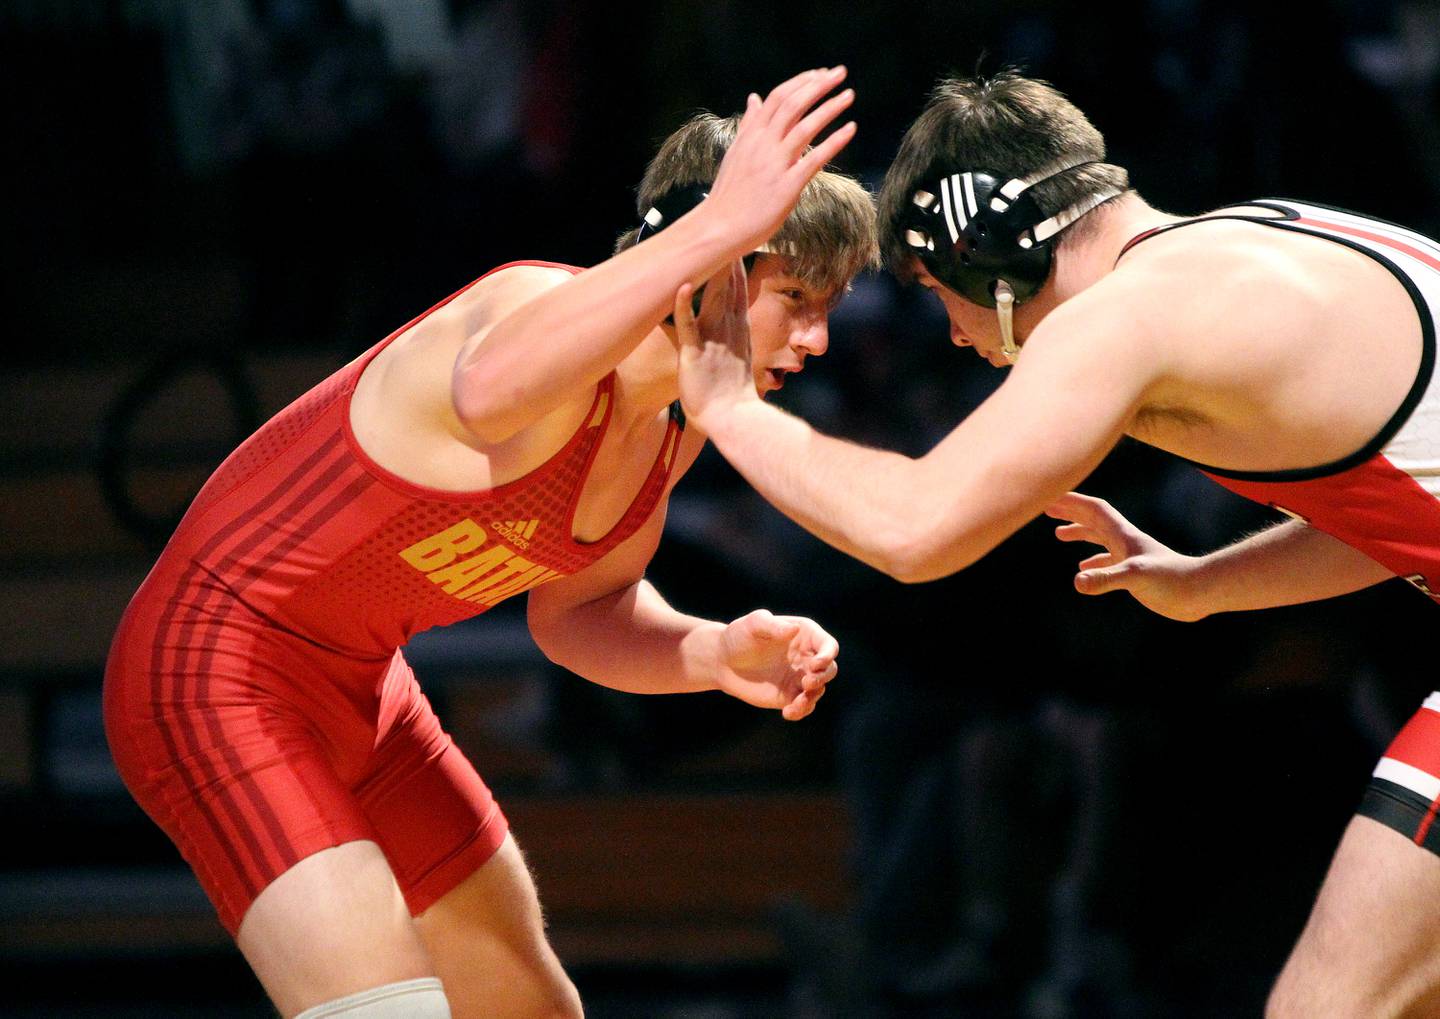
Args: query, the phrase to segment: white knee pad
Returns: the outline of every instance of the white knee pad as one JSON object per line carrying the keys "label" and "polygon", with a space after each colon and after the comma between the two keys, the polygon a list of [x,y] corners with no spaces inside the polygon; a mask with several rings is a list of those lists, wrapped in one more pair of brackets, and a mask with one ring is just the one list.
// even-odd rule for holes
{"label": "white knee pad", "polygon": [[294,1019],[450,1019],[451,1012],[439,978],[430,977],[397,982],[373,988],[317,1005],[297,1015]]}

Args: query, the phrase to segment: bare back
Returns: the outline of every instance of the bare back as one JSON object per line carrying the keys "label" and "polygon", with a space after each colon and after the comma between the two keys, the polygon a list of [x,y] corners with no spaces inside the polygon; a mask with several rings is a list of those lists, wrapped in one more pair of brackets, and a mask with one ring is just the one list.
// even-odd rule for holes
{"label": "bare back", "polygon": [[[1389,248],[1382,237],[1360,250],[1362,227],[1334,218],[1333,233],[1320,235],[1329,210],[1285,205],[1295,217],[1260,223],[1223,218],[1183,221],[1127,249],[1114,274],[1141,274],[1175,312],[1169,359],[1175,370],[1154,385],[1130,432],[1137,438],[1202,464],[1240,472],[1293,470],[1338,462],[1362,449],[1383,431],[1416,385],[1429,313],[1402,266],[1413,259]],[[1246,216],[1275,216],[1269,208],[1245,207]]]}

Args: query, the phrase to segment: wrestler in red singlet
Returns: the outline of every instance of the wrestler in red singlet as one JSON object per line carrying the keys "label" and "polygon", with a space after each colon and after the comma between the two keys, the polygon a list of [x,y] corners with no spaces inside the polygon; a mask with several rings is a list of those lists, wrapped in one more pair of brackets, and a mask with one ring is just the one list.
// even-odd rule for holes
{"label": "wrestler in red singlet", "polygon": [[373,839],[387,851],[412,911],[417,913],[496,849],[507,825],[486,787],[440,728],[399,648],[418,631],[477,615],[505,598],[591,564],[623,541],[648,517],[667,481],[683,425],[675,416],[644,487],[617,526],[600,541],[583,545],[571,538],[571,521],[590,463],[610,420],[612,375],[600,383],[588,421],[552,459],[523,478],[487,492],[463,493],[424,489],[385,471],[358,446],[349,424],[350,396],[366,364],[416,319],[294,402],[234,452],[207,483],[125,615],[107,666],[105,718],[122,775],[143,806],[182,849],[233,934],[253,897],[282,871],[316,850],[355,839]]}
{"label": "wrestler in red singlet", "polygon": [[[676,611],[643,577],[661,535],[669,489],[699,453],[704,437],[686,434],[677,407],[677,348],[665,315],[676,286],[696,286],[757,250],[747,313],[755,322],[753,385],[768,392],[826,347],[826,315],[853,275],[874,257],[873,204],[859,183],[822,169],[854,132],[845,128],[811,148],[816,133],[851,102],[849,92],[822,101],[844,69],[809,71],[750,103],[745,118],[695,117],[666,140],[642,182],[644,220],[654,240],[627,233],[623,252],[585,272],[546,262],[510,263],[436,305],[283,410],[230,456],[203,488],[122,619],[106,670],[106,732],[125,784],[182,851],[276,1007],[286,1016],[580,1015],[579,997],[548,942],[532,878],[489,790],[441,728],[399,649],[417,632],[472,616],[526,591],[528,629],[546,656],[590,681],[638,693],[722,692],[796,720],[808,715],[836,672],[837,642],[812,620],[755,609],[725,624]],[[667,200],[705,184],[683,210]]]}

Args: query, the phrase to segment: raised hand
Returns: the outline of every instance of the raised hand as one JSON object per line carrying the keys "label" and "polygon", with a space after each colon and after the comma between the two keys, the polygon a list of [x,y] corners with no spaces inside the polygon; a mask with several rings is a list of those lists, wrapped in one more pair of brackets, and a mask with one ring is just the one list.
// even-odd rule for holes
{"label": "raised hand", "polygon": [[692,289],[687,283],[676,293],[674,319],[679,347],[679,381],[682,403],[687,414],[702,431],[707,431],[706,416],[724,411],[728,404],[758,397],[751,369],[747,282],[742,262],[737,260],[729,264],[706,284],[698,317],[693,312]]}
{"label": "raised hand", "polygon": [[833,158],[855,134],[855,122],[849,121],[807,152],[817,135],[854,101],[854,90],[847,89],[816,106],[817,102],[846,78],[844,66],[806,71],[775,87],[764,100],[751,93],[735,138],[721,164],[704,205],[727,228],[741,231],[739,251],[748,252],[761,246],[783,224],[809,180]]}
{"label": "raised hand", "polygon": [[776,616],[764,609],[754,611],[728,624],[720,639],[718,685],[721,690],[758,707],[780,709],[784,718],[793,722],[809,715],[837,672],[838,642],[814,622],[804,617]]}
{"label": "raised hand", "polygon": [[1191,584],[1201,559],[1177,553],[1131,524],[1106,501],[1073,492],[1063,496],[1044,511],[1053,518],[1070,522],[1056,528],[1056,537],[1063,542],[1085,542],[1101,546],[1106,550],[1080,561],[1073,585],[1082,594],[1093,595],[1125,590],[1152,611],[1172,619],[1189,622],[1204,617],[1190,596]]}

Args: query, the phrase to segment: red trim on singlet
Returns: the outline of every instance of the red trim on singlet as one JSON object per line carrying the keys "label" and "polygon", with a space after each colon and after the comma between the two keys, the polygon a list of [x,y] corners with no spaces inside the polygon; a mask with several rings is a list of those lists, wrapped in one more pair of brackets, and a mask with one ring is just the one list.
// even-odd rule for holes
{"label": "red trim on singlet", "polygon": [[[560,450],[526,475],[492,488],[460,491],[434,488],[417,484],[395,474],[372,459],[363,449],[354,434],[350,412],[353,395],[359,380],[374,358],[392,342],[430,315],[449,304],[480,282],[501,271],[518,266],[532,266],[562,269],[576,275],[583,271],[580,267],[539,260],[521,260],[497,266],[399,328],[366,353],[355,366],[342,391],[340,414],[345,441],[357,461],[382,483],[408,497],[454,502],[474,501],[478,498],[502,498],[523,486],[533,484],[547,476],[586,436],[587,428],[604,393],[613,387],[613,371],[597,384],[594,398],[581,426]],[[607,423],[610,408],[607,404]]]}
{"label": "red trim on singlet", "polygon": [[[152,703],[160,704],[192,698],[203,703],[207,690],[203,675],[192,692],[185,690],[191,631],[202,624],[219,629],[211,610],[220,596],[219,583],[197,563],[292,492],[334,452],[339,438],[338,432],[245,514],[233,520],[213,536],[183,576],[179,593],[170,599],[156,631],[151,665]],[[165,711],[156,715],[157,726],[175,767],[184,774],[188,788],[203,788],[218,783],[219,774],[204,766],[206,759],[188,713],[177,718]],[[229,800],[233,790],[219,786],[215,802],[257,862],[269,856],[262,851],[255,832],[244,822],[242,810]],[[201,796],[195,802],[237,872],[253,887],[262,879],[259,875],[249,875],[210,802]],[[253,788],[246,791],[249,800],[273,832],[274,817]],[[296,514],[294,501],[280,511],[283,524]],[[189,762],[197,761],[204,781],[197,781]],[[258,529],[251,534],[249,543],[258,543],[263,532]]]}
{"label": "red trim on singlet", "polygon": [[1440,272],[1440,260],[1404,242],[1388,236],[1348,225],[1327,220],[1301,216],[1294,219],[1275,219],[1270,217],[1220,216],[1202,216],[1194,219],[1162,225],[1145,230],[1131,238],[1122,248],[1116,258],[1116,263],[1135,245],[1158,233],[1167,232],[1175,227],[1214,220],[1221,221],[1236,219],[1264,224],[1271,223],[1282,225],[1302,225],[1329,230],[1370,241],[1401,252]]}
{"label": "red trim on singlet", "polygon": [[[498,266],[404,325],[367,352],[354,367],[341,395],[341,424],[346,444],[357,462],[380,482],[408,497],[451,502],[472,502],[478,499],[499,499],[538,483],[565,463],[578,446],[592,436],[591,427],[599,428],[595,434],[603,436],[613,416],[615,372],[611,371],[597,384],[594,397],[581,425],[562,448],[529,473],[498,486],[480,490],[457,490],[436,489],[414,483],[391,472],[368,455],[354,434],[350,412],[351,399],[360,377],[375,357],[393,341],[426,317],[446,305],[481,281],[503,270],[519,266],[533,266],[563,269],[575,275],[583,271],[580,267],[539,260],[520,260]],[[638,492],[616,523],[601,538],[586,543],[574,539],[573,526],[583,488],[599,449],[598,440],[588,450],[575,493],[566,510],[564,533],[575,547],[590,548],[601,545],[632,522],[637,513],[643,509],[646,493],[659,476],[668,477],[674,454],[666,455],[672,445],[678,445],[679,424],[671,417],[658,454]],[[602,399],[605,403],[601,420],[591,426]]]}
{"label": "red trim on singlet", "polygon": [[1433,801],[1416,830],[1413,840],[1416,845],[1423,845],[1426,836],[1433,823],[1440,805],[1440,798]]}
{"label": "red trim on singlet", "polygon": [[1218,484],[1250,500],[1299,515],[1311,525],[1355,547],[1400,576],[1422,575],[1431,591],[1440,591],[1440,551],[1435,544],[1435,535],[1440,532],[1440,503],[1414,477],[1378,454],[1352,468],[1313,479],[1293,481],[1254,480],[1224,476],[1200,469]]}
{"label": "red trim on singlet", "polygon": [[1117,255],[1115,261],[1117,262],[1134,246],[1152,236],[1167,229],[1168,224],[1148,229],[1134,236],[1125,244]]}
{"label": "red trim on singlet", "polygon": [[1440,779],[1440,713],[1427,709],[1419,712],[1405,725],[1386,751],[1384,756],[1414,767]]}
{"label": "red trim on singlet", "polygon": [[1440,271],[1440,260],[1396,239],[1350,226],[1323,220],[1302,217],[1291,222],[1300,225],[1305,225],[1327,229],[1368,240],[1401,252]]}

